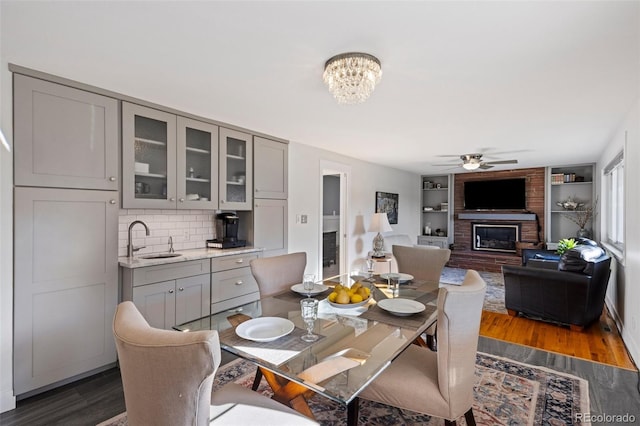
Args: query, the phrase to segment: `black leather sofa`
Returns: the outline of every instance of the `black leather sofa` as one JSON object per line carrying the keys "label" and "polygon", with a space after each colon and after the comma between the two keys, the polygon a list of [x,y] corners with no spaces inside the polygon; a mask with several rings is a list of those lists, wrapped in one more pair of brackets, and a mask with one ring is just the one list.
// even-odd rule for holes
{"label": "black leather sofa", "polygon": [[[569,325],[572,329],[581,330],[599,318],[604,308],[604,299],[609,279],[611,258],[599,247],[585,244],[565,252],[558,262],[545,259],[540,262],[529,259],[526,266],[510,266],[505,264],[502,268],[505,285],[505,303],[508,313],[513,316],[521,313],[533,318],[551,321]],[[548,269],[552,264],[554,269]]]}

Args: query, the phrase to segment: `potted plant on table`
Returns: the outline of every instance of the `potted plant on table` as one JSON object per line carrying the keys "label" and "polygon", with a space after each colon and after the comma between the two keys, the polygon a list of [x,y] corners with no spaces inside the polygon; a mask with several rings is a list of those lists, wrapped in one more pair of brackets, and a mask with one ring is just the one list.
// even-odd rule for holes
{"label": "potted plant on table", "polygon": [[567,239],[566,237],[565,239],[561,239],[558,243],[557,249],[556,253],[561,255],[568,250],[572,249],[572,248],[576,247],[577,243],[575,239],[571,238]]}

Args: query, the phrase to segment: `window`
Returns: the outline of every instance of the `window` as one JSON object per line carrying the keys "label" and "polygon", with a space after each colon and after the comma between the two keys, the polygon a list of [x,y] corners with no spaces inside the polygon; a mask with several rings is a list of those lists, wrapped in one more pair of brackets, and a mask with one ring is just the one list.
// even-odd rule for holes
{"label": "window", "polygon": [[623,253],[624,249],[624,155],[621,151],[607,166],[604,170],[604,175],[605,203],[603,207],[603,212],[605,215],[605,242],[606,242]]}

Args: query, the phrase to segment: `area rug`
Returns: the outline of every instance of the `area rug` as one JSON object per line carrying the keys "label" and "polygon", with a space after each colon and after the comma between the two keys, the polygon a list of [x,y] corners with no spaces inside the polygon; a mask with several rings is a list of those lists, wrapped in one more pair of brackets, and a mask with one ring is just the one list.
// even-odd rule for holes
{"label": "area rug", "polygon": [[[541,367],[533,366],[478,352],[476,364],[475,398],[473,408],[477,425],[570,425],[576,423],[576,414],[589,412],[588,382],[578,377]],[[359,424],[380,426],[415,425],[433,426],[442,424],[442,419],[432,417],[365,400],[360,400]],[[215,390],[231,381],[238,383],[250,388],[255,374],[255,365],[243,360],[237,359],[221,367],[216,375]],[[315,396],[308,402],[318,422],[324,426],[341,426],[346,424],[346,408],[322,396]],[[97,425],[100,426],[127,426],[126,412]],[[268,396],[272,394],[263,380],[259,391]],[[458,424],[465,425],[465,420],[461,417]]]}
{"label": "area rug", "polygon": [[[487,284],[484,303],[483,310],[504,314],[508,313],[505,307],[505,289],[503,275],[500,273],[479,271],[479,275],[484,279]],[[441,276],[440,282],[443,284],[460,285],[462,282],[467,271],[466,269],[444,267]]]}

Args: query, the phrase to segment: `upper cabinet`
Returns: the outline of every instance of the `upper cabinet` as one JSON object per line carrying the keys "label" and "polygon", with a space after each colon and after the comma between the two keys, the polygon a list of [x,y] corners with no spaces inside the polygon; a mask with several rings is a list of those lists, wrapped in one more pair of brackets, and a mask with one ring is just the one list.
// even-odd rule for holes
{"label": "upper cabinet", "polygon": [[252,210],[252,188],[253,176],[252,161],[253,147],[250,134],[245,133],[221,127],[220,130],[220,145],[219,174],[220,178],[219,195],[219,208],[223,210]]}
{"label": "upper cabinet", "polygon": [[15,185],[22,186],[55,187],[108,190],[118,190],[118,101],[112,98],[33,78],[14,73],[14,113]]}
{"label": "upper cabinet", "polygon": [[[595,199],[594,170],[594,164],[584,164],[579,165],[552,167],[547,168],[547,193],[545,210],[547,214],[546,221],[546,236],[548,248],[554,249],[561,238],[577,238],[580,228],[576,222],[582,214],[578,212],[588,207],[592,207]],[[595,225],[590,219],[586,224],[585,229],[592,233]],[[578,203],[575,207],[571,202]]]}
{"label": "upper cabinet", "polygon": [[288,144],[267,139],[262,137],[254,136],[254,158],[260,160],[254,162],[254,198],[259,199],[287,199],[288,195]]}
{"label": "upper cabinet", "polygon": [[134,104],[123,102],[122,112],[123,156],[123,208],[216,209],[218,180],[217,168],[218,158],[218,130],[217,126]]}

